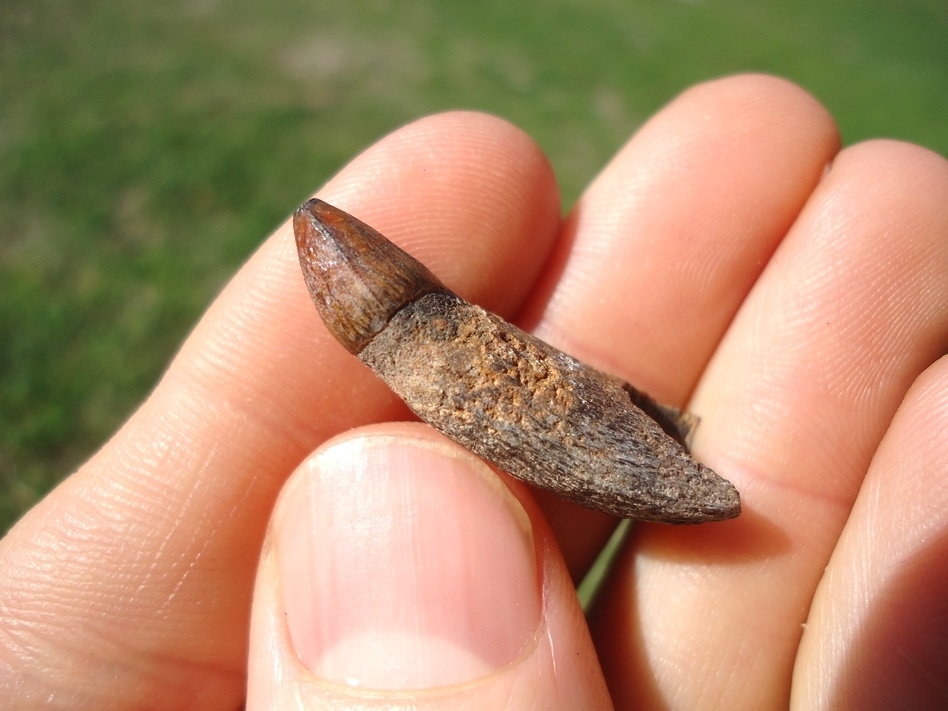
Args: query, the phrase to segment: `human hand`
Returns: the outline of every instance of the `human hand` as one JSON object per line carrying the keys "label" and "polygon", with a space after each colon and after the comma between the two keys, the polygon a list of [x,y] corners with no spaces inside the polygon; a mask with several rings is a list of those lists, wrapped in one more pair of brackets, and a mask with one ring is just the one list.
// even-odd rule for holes
{"label": "human hand", "polygon": [[318,193],[407,248],[458,294],[517,322],[571,355],[624,378],[663,402],[683,404],[702,417],[692,451],[741,491],[744,514],[734,521],[691,527],[635,524],[587,626],[572,589],[616,524],[613,519],[529,491],[419,424],[393,423],[407,413],[391,393],[326,333],[305,291],[288,223],[266,242],[209,309],[150,398],[103,449],[23,518],[0,543],[0,707],[221,709],[248,708],[698,708],[861,708],[897,699],[912,709],[943,703],[948,667],[948,565],[948,359],[948,164],[928,151],[896,142],[872,142],[839,151],[833,120],[809,95],[777,79],[744,75],[688,90],[646,125],[593,182],[564,222],[549,165],[527,136],[496,118],[460,112],[417,121],[367,149]]}

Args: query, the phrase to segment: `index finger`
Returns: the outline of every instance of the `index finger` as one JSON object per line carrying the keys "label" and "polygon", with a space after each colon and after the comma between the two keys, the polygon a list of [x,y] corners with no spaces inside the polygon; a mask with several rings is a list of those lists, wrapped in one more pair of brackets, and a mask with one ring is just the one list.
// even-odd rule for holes
{"label": "index finger", "polygon": [[[12,648],[0,670],[0,687],[14,689],[19,698],[63,698],[71,708],[102,708],[112,703],[153,706],[158,698],[169,708],[233,708],[243,694],[251,588],[260,545],[275,496],[290,471],[324,439],[352,426],[395,417],[404,412],[391,393],[326,333],[303,285],[289,224],[283,225],[267,240],[217,299],[183,347],[153,394],[109,443],[22,520],[0,544],[0,634]],[[382,140],[348,165],[318,194],[368,221],[424,261],[457,292],[504,314],[517,310],[540,269],[561,220],[555,183],[548,163],[530,139],[507,123],[484,115],[459,112],[419,121]]]}

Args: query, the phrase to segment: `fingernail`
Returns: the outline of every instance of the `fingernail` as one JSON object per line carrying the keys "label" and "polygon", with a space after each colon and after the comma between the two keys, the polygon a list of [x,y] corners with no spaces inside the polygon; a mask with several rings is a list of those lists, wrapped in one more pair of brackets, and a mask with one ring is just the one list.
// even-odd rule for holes
{"label": "fingernail", "polygon": [[453,445],[402,436],[366,435],[343,441],[311,459],[300,480],[287,492],[274,535],[288,632],[299,659],[315,675],[331,682],[373,689],[413,689],[454,684],[478,678],[515,660],[532,640],[540,618],[540,596],[532,531],[528,516],[512,494],[486,465]]}

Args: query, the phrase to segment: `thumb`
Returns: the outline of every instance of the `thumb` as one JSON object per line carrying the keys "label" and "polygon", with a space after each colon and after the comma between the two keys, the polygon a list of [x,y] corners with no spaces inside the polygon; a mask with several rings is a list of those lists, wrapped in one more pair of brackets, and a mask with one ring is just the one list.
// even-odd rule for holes
{"label": "thumb", "polygon": [[527,494],[522,503],[487,465],[422,425],[404,424],[378,426],[350,432],[319,449],[291,477],[275,510],[256,580],[251,634],[248,709],[371,708],[442,709],[607,708],[611,706],[574,589],[548,528]]}

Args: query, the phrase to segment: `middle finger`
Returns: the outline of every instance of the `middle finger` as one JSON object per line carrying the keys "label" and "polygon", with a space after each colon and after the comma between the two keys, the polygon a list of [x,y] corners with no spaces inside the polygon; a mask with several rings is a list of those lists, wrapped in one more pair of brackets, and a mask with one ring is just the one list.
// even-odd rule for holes
{"label": "middle finger", "polygon": [[[641,129],[586,191],[568,219],[536,297],[524,313],[537,319],[536,335],[596,367],[623,378],[662,402],[682,405],[765,262],[795,218],[839,145],[833,120],[814,99],[792,84],[771,77],[743,76],[714,81],[685,92]],[[581,576],[615,525],[615,519],[539,495],[574,577]],[[736,197],[755,194],[753,202]]]}

